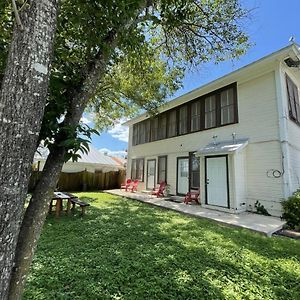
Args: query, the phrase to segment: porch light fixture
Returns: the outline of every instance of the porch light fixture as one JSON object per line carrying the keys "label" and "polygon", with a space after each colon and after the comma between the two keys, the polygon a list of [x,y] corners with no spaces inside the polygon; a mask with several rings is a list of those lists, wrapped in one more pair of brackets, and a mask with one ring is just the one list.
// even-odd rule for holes
{"label": "porch light fixture", "polygon": [[217,145],[217,137],[219,136],[215,135],[211,138],[213,138],[214,142],[213,141],[214,145]]}
{"label": "porch light fixture", "polygon": [[234,131],[232,134],[233,144],[237,143],[236,142],[236,134]]}

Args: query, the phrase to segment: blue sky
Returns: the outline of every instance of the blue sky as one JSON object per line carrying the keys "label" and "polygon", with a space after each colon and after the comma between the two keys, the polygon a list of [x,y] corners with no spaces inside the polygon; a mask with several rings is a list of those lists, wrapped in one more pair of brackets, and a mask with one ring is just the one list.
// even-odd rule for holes
{"label": "blue sky", "polygon": [[[173,98],[177,97],[226,74],[250,63],[282,48],[288,45],[290,36],[294,36],[297,43],[300,43],[300,25],[299,21],[300,7],[300,0],[242,0],[243,6],[251,10],[251,17],[243,24],[245,31],[250,35],[250,40],[253,45],[244,56],[235,61],[225,62],[218,65],[211,63],[199,66],[198,70],[194,70],[187,73],[184,82],[183,88],[178,91]],[[92,145],[97,149],[107,149],[106,151],[115,155],[122,154],[127,147],[126,137],[127,138],[126,128],[119,125],[98,136],[94,136],[92,140]]]}

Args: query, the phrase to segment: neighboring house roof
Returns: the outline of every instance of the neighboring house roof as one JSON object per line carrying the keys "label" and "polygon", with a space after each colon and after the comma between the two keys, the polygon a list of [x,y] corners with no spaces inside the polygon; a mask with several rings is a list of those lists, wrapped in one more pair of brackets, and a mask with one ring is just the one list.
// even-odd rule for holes
{"label": "neighboring house roof", "polygon": [[126,161],[127,163],[126,159],[119,157],[111,157],[112,159],[116,161],[119,165],[123,166],[126,165]]}
{"label": "neighboring house roof", "polygon": [[[296,60],[300,60],[300,54],[299,45],[294,43],[266,56],[243,67],[228,74],[206,84],[168,102],[159,108],[159,112],[163,112],[173,108],[197,98],[223,86],[225,86],[238,80],[240,82],[249,80],[249,77],[255,76],[259,76],[259,74],[269,70],[273,65],[275,61],[280,61],[290,57],[292,59]],[[149,114],[146,112],[122,124],[128,126],[149,118]]]}
{"label": "neighboring house roof", "polygon": [[91,146],[89,146],[90,150],[88,153],[89,154],[81,153],[80,152],[81,158],[78,159],[78,162],[89,163],[94,163],[108,165],[118,165],[117,162],[110,157],[102,153]]}
{"label": "neighboring house roof", "polygon": [[[82,156],[81,157],[80,159],[79,157],[77,162],[82,163],[99,164],[104,165],[108,165],[119,166],[119,164],[114,160],[110,157],[101,152],[89,145],[89,150],[88,154],[80,152],[78,153]],[[42,160],[46,160],[49,153],[48,149],[44,147],[39,147],[34,157],[34,161]],[[68,163],[73,161],[69,160]]]}

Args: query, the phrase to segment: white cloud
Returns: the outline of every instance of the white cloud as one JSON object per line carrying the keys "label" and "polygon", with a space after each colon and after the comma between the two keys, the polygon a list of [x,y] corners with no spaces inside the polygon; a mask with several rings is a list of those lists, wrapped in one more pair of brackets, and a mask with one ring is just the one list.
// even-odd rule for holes
{"label": "white cloud", "polygon": [[121,119],[123,120],[118,121],[113,128],[109,129],[108,132],[111,136],[119,140],[124,142],[128,142],[129,130],[130,129],[126,126],[124,126],[120,125],[127,120]]}
{"label": "white cloud", "polygon": [[81,121],[82,122],[85,124],[87,124],[87,125],[92,123],[92,121],[88,118],[86,116],[82,116]]}
{"label": "white cloud", "polygon": [[110,156],[121,157],[123,158],[127,156],[127,152],[125,150],[121,150],[113,151],[109,149],[105,148],[101,148],[103,149],[99,149],[99,151],[106,154]]}

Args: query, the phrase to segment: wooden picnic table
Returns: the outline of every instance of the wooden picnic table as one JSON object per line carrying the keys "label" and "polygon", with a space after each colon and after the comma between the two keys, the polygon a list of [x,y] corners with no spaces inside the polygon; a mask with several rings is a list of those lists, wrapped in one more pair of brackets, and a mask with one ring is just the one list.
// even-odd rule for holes
{"label": "wooden picnic table", "polygon": [[56,200],[56,206],[55,210],[56,214],[56,217],[59,217],[61,212],[63,208],[63,200],[67,200],[67,207],[66,211],[68,215],[70,213],[71,203],[71,199],[77,199],[78,197],[72,194],[65,192],[54,192],[54,194],[50,203],[49,211],[51,212],[52,210],[53,204],[53,200]]}

